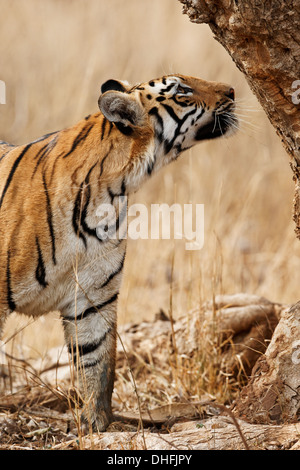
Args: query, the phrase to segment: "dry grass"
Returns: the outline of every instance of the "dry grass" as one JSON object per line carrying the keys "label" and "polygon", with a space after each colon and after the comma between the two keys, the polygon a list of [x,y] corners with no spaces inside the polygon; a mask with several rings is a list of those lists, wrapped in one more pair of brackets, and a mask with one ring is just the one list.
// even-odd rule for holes
{"label": "dry grass", "polygon": [[[131,202],[154,203],[201,203],[205,205],[205,242],[202,250],[190,252],[184,249],[185,240],[146,240],[130,241],[119,307],[120,323],[153,318],[157,310],[170,310],[170,286],[172,281],[172,314],[176,317],[218,294],[244,291],[264,296],[275,302],[290,303],[299,300],[299,271],[300,245],[295,239],[292,215],[293,185],[287,157],[278,138],[249,90],[244,78],[221,47],[213,38],[208,27],[191,24],[183,14],[177,0],[113,0],[109,1],[25,0],[0,0],[1,22],[0,37],[1,79],[7,83],[7,105],[0,105],[0,138],[14,143],[24,143],[51,131],[71,125],[84,116],[97,110],[97,101],[101,83],[108,78],[120,78],[136,83],[167,73],[176,72],[229,83],[235,87],[242,113],[241,131],[229,140],[205,143],[186,153],[180,160],[157,175],[134,196]],[[49,348],[63,343],[63,337],[57,316],[52,314],[50,318],[40,319],[25,329],[28,319],[11,318],[7,324],[5,338],[13,336],[13,353],[25,358],[43,356]],[[212,394],[215,377],[211,376],[208,388]],[[13,332],[21,328],[21,332],[16,337]]]}

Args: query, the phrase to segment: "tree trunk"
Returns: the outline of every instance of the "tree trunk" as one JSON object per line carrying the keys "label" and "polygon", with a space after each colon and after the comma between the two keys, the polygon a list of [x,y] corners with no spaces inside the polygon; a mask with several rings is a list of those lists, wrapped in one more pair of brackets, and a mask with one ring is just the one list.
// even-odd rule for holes
{"label": "tree trunk", "polygon": [[[183,10],[194,23],[208,23],[215,37],[224,47],[231,56],[236,65],[244,74],[250,87],[258,99],[280,138],[289,156],[295,184],[294,211],[293,217],[296,225],[295,233],[300,240],[300,0],[179,0],[183,5]],[[300,362],[299,358],[300,342],[300,303],[285,312],[276,328],[267,351],[258,361],[252,372],[252,377],[249,384],[243,390],[235,408],[236,413],[254,423],[269,422],[293,422],[299,419],[300,407]]]}
{"label": "tree trunk", "polygon": [[192,22],[199,23],[208,23],[216,38],[223,46],[231,56],[236,65],[244,74],[252,90],[258,99],[275,129],[291,159],[291,165],[296,185],[294,204],[294,218],[297,236],[300,240],[300,0],[234,0],[179,0],[183,5],[183,12],[187,14]]}

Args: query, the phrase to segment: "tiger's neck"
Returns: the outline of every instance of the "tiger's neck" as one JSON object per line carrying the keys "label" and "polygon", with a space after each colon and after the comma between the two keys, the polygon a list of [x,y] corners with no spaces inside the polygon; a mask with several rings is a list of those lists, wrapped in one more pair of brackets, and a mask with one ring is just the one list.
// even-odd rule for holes
{"label": "tiger's neck", "polygon": [[99,222],[99,209],[105,205],[111,205],[115,210],[117,227],[119,224],[124,201],[120,205],[120,198],[128,196],[139,189],[145,180],[149,178],[155,162],[156,147],[152,129],[135,136],[125,135],[99,113],[97,113],[80,122],[72,128],[61,131],[48,142],[49,147],[55,138],[55,154],[51,149],[48,160],[43,167],[45,182],[47,189],[52,195],[52,202],[57,207],[69,207],[65,212],[71,217],[74,231],[86,247],[90,238],[100,238],[97,229]]}

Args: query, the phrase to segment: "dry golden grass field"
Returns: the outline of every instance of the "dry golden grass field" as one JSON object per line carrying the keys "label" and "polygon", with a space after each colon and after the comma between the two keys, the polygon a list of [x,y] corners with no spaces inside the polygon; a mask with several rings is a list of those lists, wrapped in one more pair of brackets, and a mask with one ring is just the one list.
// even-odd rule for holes
{"label": "dry golden grass field", "polygon": [[[131,200],[149,205],[156,203],[204,203],[205,213],[204,226],[205,236],[203,249],[196,251],[185,251],[185,240],[129,240],[125,271],[119,304],[119,324],[150,319],[161,309],[168,313],[170,304],[175,318],[220,294],[244,292],[264,296],[274,302],[291,303],[299,300],[299,277],[300,243],[295,238],[292,218],[293,182],[288,158],[278,138],[251,92],[244,78],[225,51],[213,38],[208,26],[192,24],[181,12],[181,4],[175,0],[0,0],[1,23],[0,30],[0,79],[6,82],[6,105],[0,105],[0,139],[19,144],[28,142],[46,133],[70,126],[89,113],[96,112],[101,83],[110,78],[124,79],[136,84],[165,74],[176,72],[231,84],[235,87],[241,124],[241,130],[231,138],[202,144],[184,154],[179,160],[156,175]],[[5,339],[13,335],[14,351],[23,357],[43,355],[49,349],[63,343],[63,335],[58,316],[52,315],[34,322],[14,316],[6,323]],[[14,336],[14,332],[27,323],[31,324]]]}

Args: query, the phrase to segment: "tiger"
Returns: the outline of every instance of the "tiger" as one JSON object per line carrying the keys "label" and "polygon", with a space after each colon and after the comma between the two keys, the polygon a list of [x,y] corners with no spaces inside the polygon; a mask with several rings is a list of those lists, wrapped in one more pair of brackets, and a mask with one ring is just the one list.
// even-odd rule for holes
{"label": "tiger", "polygon": [[205,140],[231,135],[239,125],[235,110],[235,91],[228,85],[174,73],[133,86],[124,80],[108,79],[102,85],[98,103],[99,111],[87,116],[72,127],[49,133],[27,144],[15,145],[0,141],[0,333],[9,314],[16,312],[35,317],[54,311],[60,312],[63,326],[66,346],[78,372],[79,389],[85,405],[81,418],[82,423],[91,426],[94,431],[105,431],[114,418],[111,404],[115,374],[117,330],[117,303],[126,255],[126,236],[103,236],[109,232],[108,222],[100,231],[101,219],[97,214],[97,208],[104,204],[112,206],[116,213],[115,234],[120,231],[124,220],[124,210],[120,201],[134,193],[158,170],[177,159],[184,151]]}

